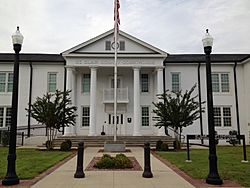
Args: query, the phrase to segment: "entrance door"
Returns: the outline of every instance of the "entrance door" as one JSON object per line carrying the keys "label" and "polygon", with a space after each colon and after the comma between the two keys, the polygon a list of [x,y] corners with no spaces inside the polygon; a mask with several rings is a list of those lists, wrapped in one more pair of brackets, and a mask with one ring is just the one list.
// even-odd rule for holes
{"label": "entrance door", "polygon": [[[124,114],[122,113],[117,113],[117,119],[116,117],[117,125],[117,135],[125,135],[126,131],[125,133],[124,118]],[[109,128],[108,133],[109,134],[114,135],[114,130],[115,118],[114,114],[108,114],[108,121],[107,123]]]}

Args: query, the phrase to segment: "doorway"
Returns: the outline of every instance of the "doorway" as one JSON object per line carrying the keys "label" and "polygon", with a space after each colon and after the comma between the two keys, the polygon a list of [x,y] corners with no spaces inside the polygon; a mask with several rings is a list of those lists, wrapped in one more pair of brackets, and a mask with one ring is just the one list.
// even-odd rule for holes
{"label": "doorway", "polygon": [[[117,119],[116,117],[117,125],[117,136],[122,136],[126,135],[126,131],[125,122],[124,123],[125,118],[123,113],[117,113]],[[107,134],[110,135],[114,135],[114,131],[115,117],[113,113],[108,113],[107,116],[108,116],[107,119]]]}

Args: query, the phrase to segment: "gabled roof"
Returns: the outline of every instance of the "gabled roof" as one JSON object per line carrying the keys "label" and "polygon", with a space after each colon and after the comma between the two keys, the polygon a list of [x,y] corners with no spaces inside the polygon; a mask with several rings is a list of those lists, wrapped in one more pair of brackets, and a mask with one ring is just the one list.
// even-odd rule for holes
{"label": "gabled roof", "polygon": [[[63,55],[67,56],[68,54],[73,53],[79,49],[83,48],[91,44],[96,42],[101,39],[106,37],[114,33],[114,29],[112,29],[108,31],[91,39],[76,46],[71,48],[70,49],[63,52],[62,51],[62,55]],[[168,54],[164,51],[160,50],[160,49],[153,46],[135,37],[124,32],[120,30],[119,33],[119,35],[127,38],[155,52],[155,54],[167,55]]]}
{"label": "gabled roof", "polygon": [[[168,57],[164,60],[164,64],[171,63],[204,63],[205,61],[205,55],[203,54],[171,54],[167,56]],[[242,62],[247,59],[250,58],[250,54],[211,54],[211,62],[221,63],[238,62]]]}
{"label": "gabled roof", "polygon": [[[20,57],[20,62],[65,62],[65,59],[61,56],[63,55],[57,54],[26,54],[21,53],[19,59]],[[14,53],[0,53],[0,62],[13,62],[14,60]]]}

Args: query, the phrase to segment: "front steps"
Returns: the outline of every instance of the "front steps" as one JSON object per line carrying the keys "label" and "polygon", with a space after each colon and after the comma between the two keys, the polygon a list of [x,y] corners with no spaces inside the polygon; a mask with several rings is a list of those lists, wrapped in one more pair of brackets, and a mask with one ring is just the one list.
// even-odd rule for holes
{"label": "front steps", "polygon": [[[114,139],[113,136],[59,136],[59,137],[55,139],[53,144],[54,144],[55,147],[60,147],[61,143],[67,139],[71,140],[72,142],[72,147],[77,147],[79,142],[84,142],[85,147],[104,147],[104,142],[107,141],[111,141]],[[173,142],[174,140],[172,137],[168,136],[117,136],[117,140],[120,141],[124,141],[126,144],[126,146],[144,146],[144,143],[149,142],[151,147],[155,147],[158,140],[162,140],[163,142],[168,144],[170,147],[173,146]]]}

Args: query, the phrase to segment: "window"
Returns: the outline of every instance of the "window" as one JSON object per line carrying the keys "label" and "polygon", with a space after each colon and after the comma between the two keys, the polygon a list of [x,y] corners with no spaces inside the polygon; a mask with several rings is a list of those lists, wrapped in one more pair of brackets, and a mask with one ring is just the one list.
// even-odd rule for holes
{"label": "window", "polygon": [[120,47],[119,46],[120,51],[125,51],[125,41],[120,41],[119,45]]}
{"label": "window", "polygon": [[90,125],[90,108],[85,106],[85,107],[82,108],[82,126],[85,127]]}
{"label": "window", "polygon": [[142,117],[141,115],[142,119],[142,126],[149,126],[149,107],[142,107],[141,109]]}
{"label": "window", "polygon": [[172,90],[173,92],[177,92],[180,91],[180,73],[171,73],[172,81]]}
{"label": "window", "polygon": [[57,73],[48,73],[48,92],[55,92],[57,88]]}
{"label": "window", "polygon": [[13,86],[13,73],[11,72],[0,72],[0,92],[12,92]]}
{"label": "window", "polygon": [[213,92],[229,92],[229,74],[227,73],[213,73],[212,76],[212,88]]}
{"label": "window", "polygon": [[229,107],[214,107],[214,122],[215,126],[220,127],[230,127],[232,126],[231,119],[231,108]]}
{"label": "window", "polygon": [[141,74],[141,92],[149,92],[149,75],[147,74]]}
{"label": "window", "polygon": [[82,79],[82,91],[83,93],[87,93],[90,92],[90,74],[83,74]]}
{"label": "window", "polygon": [[11,108],[7,107],[0,107],[0,127],[10,127],[11,123]]}
{"label": "window", "polygon": [[111,41],[105,41],[105,50],[106,50],[110,51],[111,49]]}

